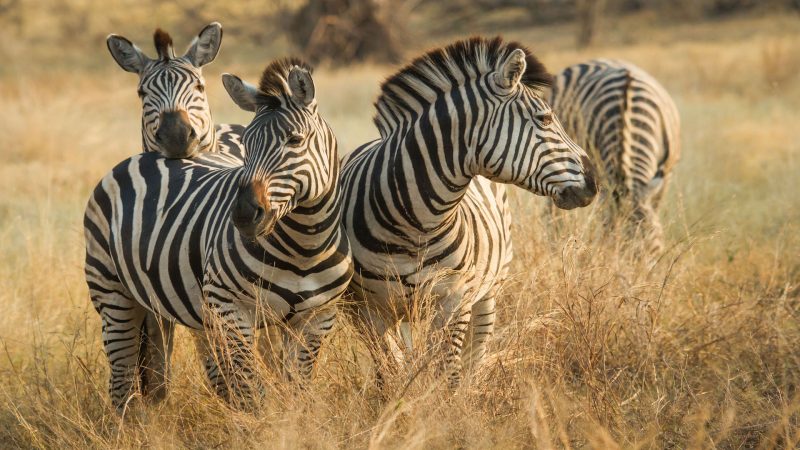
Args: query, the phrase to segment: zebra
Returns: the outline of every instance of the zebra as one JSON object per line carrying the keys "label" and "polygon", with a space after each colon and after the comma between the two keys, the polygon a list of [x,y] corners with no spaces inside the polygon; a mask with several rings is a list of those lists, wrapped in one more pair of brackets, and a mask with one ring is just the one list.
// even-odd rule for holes
{"label": "zebra", "polygon": [[[318,112],[310,66],[296,58],[275,60],[265,68],[258,88],[231,74],[222,75],[225,88],[239,106],[256,114],[242,135],[246,153],[244,164],[218,153],[203,153],[191,159],[170,159],[154,152],[144,152],[121,162],[99,182],[90,197],[84,216],[86,253],[85,272],[91,300],[101,318],[103,343],[111,369],[109,387],[112,404],[120,412],[139,387],[143,396],[157,401],[164,397],[172,327],[151,327],[148,312],[163,322],[175,322],[196,330],[206,330],[204,366],[211,385],[221,397],[235,404],[252,401],[258,392],[250,357],[254,328],[263,324],[285,325],[283,344],[288,375],[309,378],[322,340],[336,324],[336,302],[352,278],[351,251],[341,223],[341,202],[338,182],[339,166],[335,136]],[[218,326],[222,318],[223,343],[209,339],[209,327]]]}
{"label": "zebra", "polygon": [[[513,184],[538,195],[548,195],[559,208],[568,209],[589,205],[596,193],[592,167],[585,152],[568,137],[540,93],[553,79],[540,61],[520,43],[478,37],[450,44],[419,57],[383,83],[374,120],[381,138],[358,147],[343,160],[344,224],[353,252],[355,272],[351,288],[361,325],[380,336],[396,325],[407,328],[414,292],[429,292],[436,300],[435,326],[445,331],[443,371],[453,388],[461,382],[463,368],[476,367],[485,355],[487,341],[494,329],[496,298],[512,257],[510,226],[511,217],[504,184]],[[409,346],[407,330],[403,338]]]}
{"label": "zebra", "polygon": [[[565,130],[598,161],[602,162],[603,170],[601,179],[611,193],[616,210],[629,217],[630,230],[640,229],[644,234],[649,259],[653,259],[663,251],[663,231],[656,211],[666,187],[673,168],[680,158],[680,122],[678,110],[670,96],[660,83],[642,69],[628,62],[608,59],[598,59],[566,67],[556,78],[549,96],[553,108],[563,120]],[[607,223],[614,224],[613,217],[609,214]]]}
{"label": "zebra", "polygon": [[223,31],[221,23],[213,22],[202,29],[182,57],[175,57],[171,35],[161,29],[157,29],[154,34],[154,42],[158,55],[157,59],[151,59],[127,38],[111,33],[106,40],[108,48],[113,58],[122,69],[139,75],[138,94],[142,102],[142,149],[147,152],[158,152],[168,158],[189,158],[200,152],[219,151],[243,158],[240,137],[244,127],[240,125],[214,124],[205,91],[205,81],[202,75],[202,67],[212,62],[217,56],[222,40]]}

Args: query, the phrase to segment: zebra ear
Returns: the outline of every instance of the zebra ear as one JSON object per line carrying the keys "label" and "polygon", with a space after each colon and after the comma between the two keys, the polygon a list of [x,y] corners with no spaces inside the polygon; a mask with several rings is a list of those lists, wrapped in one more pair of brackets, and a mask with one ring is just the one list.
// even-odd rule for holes
{"label": "zebra ear", "polygon": [[192,63],[196,67],[201,67],[211,62],[216,58],[221,44],[223,32],[221,24],[217,22],[213,22],[204,28],[193,41],[185,55]]}
{"label": "zebra ear", "polygon": [[110,52],[115,61],[126,71],[140,74],[149,59],[143,52],[130,41],[122,36],[112,34],[107,37],[107,45]]}
{"label": "zebra ear", "polygon": [[297,66],[294,66],[290,71],[287,78],[291,93],[291,97],[294,102],[300,106],[305,107],[309,106],[315,99],[315,86],[310,74],[307,70]]}
{"label": "zebra ear", "polygon": [[519,49],[515,49],[501,64],[496,74],[498,84],[505,89],[511,89],[519,83],[526,69],[526,56],[523,50]]}
{"label": "zebra ear", "polygon": [[224,73],[222,76],[223,85],[230,96],[237,105],[244,110],[252,112],[256,111],[257,107],[257,101],[259,97],[259,92],[256,87],[245,82],[235,75]]}

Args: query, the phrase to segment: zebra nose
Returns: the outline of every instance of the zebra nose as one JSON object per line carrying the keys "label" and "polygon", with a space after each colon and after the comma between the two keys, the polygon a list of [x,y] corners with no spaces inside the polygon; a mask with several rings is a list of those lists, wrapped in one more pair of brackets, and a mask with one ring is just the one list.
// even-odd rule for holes
{"label": "zebra nose", "polygon": [[190,156],[195,146],[197,135],[189,120],[188,114],[184,111],[170,111],[161,113],[160,123],[155,135],[156,142],[161,149],[163,154],[168,157],[179,158]]}
{"label": "zebra nose", "polygon": [[271,210],[267,210],[268,205],[262,204],[252,184],[247,184],[240,187],[239,192],[233,206],[231,213],[231,218],[234,225],[243,236],[251,239],[270,231],[275,222],[275,217]]}
{"label": "zebra nose", "polygon": [[596,190],[593,185],[588,185],[583,188],[573,186],[565,189],[564,196],[570,200],[575,206],[582,207],[586,206],[591,203],[594,198]]}
{"label": "zebra nose", "polygon": [[263,219],[265,212],[264,208],[257,203],[254,196],[248,195],[245,193],[244,195],[240,194],[236,202],[233,212],[233,219],[236,225],[248,226],[258,224]]}

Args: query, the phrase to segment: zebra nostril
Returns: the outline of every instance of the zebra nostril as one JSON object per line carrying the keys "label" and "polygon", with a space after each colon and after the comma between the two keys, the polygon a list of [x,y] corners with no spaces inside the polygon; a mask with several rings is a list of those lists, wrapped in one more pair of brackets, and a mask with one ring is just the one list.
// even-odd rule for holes
{"label": "zebra nostril", "polygon": [[160,127],[156,132],[155,135],[155,140],[160,143],[163,142],[163,133]]}
{"label": "zebra nostril", "polygon": [[252,219],[252,224],[256,224],[260,223],[263,218],[265,214],[265,211],[263,207],[258,206],[255,208],[255,212]]}
{"label": "zebra nostril", "polygon": [[193,139],[197,137],[197,134],[194,128],[192,127],[190,128],[189,137],[191,139]]}

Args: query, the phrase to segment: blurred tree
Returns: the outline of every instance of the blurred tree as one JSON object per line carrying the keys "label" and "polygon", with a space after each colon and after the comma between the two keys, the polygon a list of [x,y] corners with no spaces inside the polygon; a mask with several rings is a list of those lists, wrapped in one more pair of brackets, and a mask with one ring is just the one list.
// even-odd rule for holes
{"label": "blurred tree", "polygon": [[288,22],[287,32],[292,40],[303,52],[308,59],[315,63],[326,62],[336,65],[346,65],[354,62],[368,60],[379,62],[398,62],[401,58],[406,35],[405,23],[408,15],[416,2],[406,1],[370,0],[309,0],[306,4],[294,13]]}
{"label": "blurred tree", "polygon": [[602,10],[605,6],[605,0],[578,0],[576,3],[576,15],[578,26],[577,45],[581,48],[587,47],[593,43],[597,30],[598,24]]}
{"label": "blurred tree", "polygon": [[23,25],[23,16],[21,13],[20,0],[0,0],[0,17],[2,21],[7,23],[14,27],[15,31],[19,32]]}

